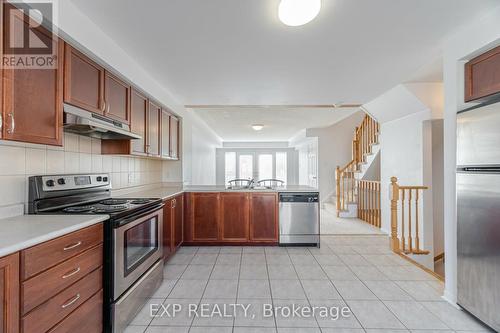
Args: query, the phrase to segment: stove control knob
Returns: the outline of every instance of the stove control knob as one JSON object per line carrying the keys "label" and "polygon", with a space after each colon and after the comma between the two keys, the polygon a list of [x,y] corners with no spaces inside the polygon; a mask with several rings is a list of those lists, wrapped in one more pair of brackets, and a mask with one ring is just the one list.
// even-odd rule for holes
{"label": "stove control knob", "polygon": [[63,178],[59,178],[57,181],[58,184],[61,185],[65,185],[66,183],[65,179]]}
{"label": "stove control knob", "polygon": [[102,180],[102,177],[100,176],[99,176],[95,179],[99,182],[103,181]]}
{"label": "stove control knob", "polygon": [[50,179],[46,181],[46,185],[49,187],[53,187],[55,184],[54,180]]}
{"label": "stove control knob", "polygon": [[108,177],[104,177],[103,180],[104,182],[108,182]]}

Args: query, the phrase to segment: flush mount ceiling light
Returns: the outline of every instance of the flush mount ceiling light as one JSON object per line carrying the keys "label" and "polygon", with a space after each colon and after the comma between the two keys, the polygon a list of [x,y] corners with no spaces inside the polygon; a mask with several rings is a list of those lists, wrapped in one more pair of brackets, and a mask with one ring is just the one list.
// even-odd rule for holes
{"label": "flush mount ceiling light", "polygon": [[278,16],[281,21],[286,25],[291,26],[300,26],[305,24],[313,20],[317,16],[320,11],[321,7],[321,0],[281,0],[278,10]]}
{"label": "flush mount ceiling light", "polygon": [[260,124],[255,124],[251,126],[253,130],[258,131],[262,130],[264,127],[264,125]]}

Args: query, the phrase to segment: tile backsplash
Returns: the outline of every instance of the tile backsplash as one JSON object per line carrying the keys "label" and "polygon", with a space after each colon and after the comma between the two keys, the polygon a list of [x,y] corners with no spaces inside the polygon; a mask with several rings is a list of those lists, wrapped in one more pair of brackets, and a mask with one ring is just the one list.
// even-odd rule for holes
{"label": "tile backsplash", "polygon": [[101,155],[101,144],[100,140],[68,133],[64,134],[64,147],[58,147],[20,143],[0,140],[0,218],[21,213],[28,200],[28,177],[32,175],[105,172],[110,174],[113,189],[123,189],[136,186],[161,183],[162,179],[162,161],[134,157]]}

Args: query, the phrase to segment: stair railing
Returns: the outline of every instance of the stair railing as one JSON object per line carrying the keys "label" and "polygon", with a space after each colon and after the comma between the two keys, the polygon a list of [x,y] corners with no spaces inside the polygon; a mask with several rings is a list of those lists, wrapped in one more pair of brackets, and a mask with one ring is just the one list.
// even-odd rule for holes
{"label": "stair railing", "polygon": [[[360,170],[360,164],[365,162],[366,155],[371,154],[373,145],[378,143],[378,135],[380,127],[378,122],[366,114],[361,123],[360,126],[356,127],[352,144],[352,160],[342,168],[337,165],[336,172],[337,216],[339,216],[341,211],[347,209],[349,203],[359,203],[358,193],[362,189],[366,194],[370,193],[376,189],[380,192],[380,182],[377,186],[366,183],[359,183],[356,179],[354,174]],[[365,209],[361,212],[358,208],[358,217],[370,223],[375,223],[376,217],[381,214],[375,211],[380,212],[380,207],[375,208],[368,205],[368,201],[366,201]],[[380,200],[373,201],[380,206]],[[364,210],[370,210],[369,214]],[[376,193],[372,196],[376,197]],[[373,215],[375,218],[369,217]]]}
{"label": "stair railing", "polygon": [[372,152],[371,145],[378,143],[379,123],[372,118],[366,114],[360,126],[356,128],[353,143],[353,159],[356,163],[360,163],[364,162],[364,157]]}
{"label": "stair railing", "polygon": [[372,225],[381,228],[381,190],[380,192],[381,185],[380,181],[357,180],[358,188],[357,192],[358,198],[358,218]]}
{"label": "stair railing", "polygon": [[[423,255],[431,253],[421,249],[420,246],[421,230],[419,224],[419,199],[423,196],[423,191],[428,189],[428,186],[402,186],[398,185],[396,177],[392,177],[391,180],[391,242],[391,249],[397,253]],[[401,216],[401,221],[398,221],[398,212]],[[400,205],[400,212],[397,210]],[[414,208],[414,214],[411,213]]]}
{"label": "stair railing", "polygon": [[349,203],[354,203],[357,198],[357,189],[356,185],[355,173],[357,170],[357,166],[354,160],[349,163],[343,168],[337,167],[336,171],[336,175],[337,209],[337,216],[339,216],[341,210],[345,210]]}

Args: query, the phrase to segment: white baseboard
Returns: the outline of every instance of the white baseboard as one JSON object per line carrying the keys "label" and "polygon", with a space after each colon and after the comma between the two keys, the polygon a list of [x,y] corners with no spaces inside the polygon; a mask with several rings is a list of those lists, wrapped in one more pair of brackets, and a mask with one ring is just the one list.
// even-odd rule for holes
{"label": "white baseboard", "polygon": [[462,310],[462,309],[456,302],[456,297],[449,292],[445,286],[445,289],[442,297],[441,298],[446,301],[457,309]]}

